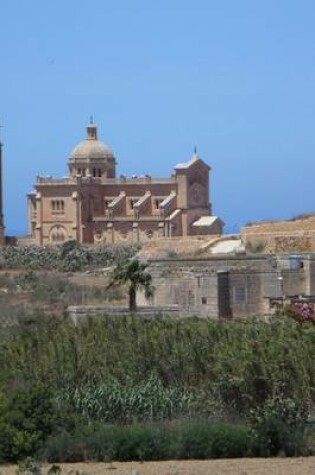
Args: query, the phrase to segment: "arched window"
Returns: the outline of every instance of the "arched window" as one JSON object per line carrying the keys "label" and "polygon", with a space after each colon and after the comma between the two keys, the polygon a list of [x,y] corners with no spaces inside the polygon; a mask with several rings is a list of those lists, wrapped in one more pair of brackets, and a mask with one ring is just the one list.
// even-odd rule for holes
{"label": "arched window", "polygon": [[67,234],[66,230],[63,226],[59,225],[55,225],[50,229],[49,238],[50,242],[53,243],[57,244],[66,240],[67,240]]}

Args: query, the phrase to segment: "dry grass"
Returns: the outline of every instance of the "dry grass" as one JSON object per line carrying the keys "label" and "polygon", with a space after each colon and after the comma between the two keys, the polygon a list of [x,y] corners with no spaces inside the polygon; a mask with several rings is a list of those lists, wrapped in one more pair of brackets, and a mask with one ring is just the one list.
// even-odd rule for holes
{"label": "dry grass", "polygon": [[[60,464],[62,471],[62,475],[73,475],[84,472],[89,475],[113,474],[118,475],[315,475],[315,457],[309,457],[307,458],[272,458],[230,459],[199,461],[176,461],[154,462],[143,462],[145,463],[133,462],[121,463],[117,462],[109,463],[92,463]],[[0,471],[1,475],[16,475],[16,466],[1,466]],[[43,473],[46,474],[47,470],[50,466],[43,466]]]}

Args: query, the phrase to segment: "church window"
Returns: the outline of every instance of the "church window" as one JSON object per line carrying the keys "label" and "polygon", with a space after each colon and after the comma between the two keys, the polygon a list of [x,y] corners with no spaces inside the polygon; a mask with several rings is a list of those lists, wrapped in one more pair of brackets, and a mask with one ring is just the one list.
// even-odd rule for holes
{"label": "church window", "polygon": [[86,169],[85,168],[81,168],[81,167],[77,169],[77,174],[83,177],[85,177],[86,173]]}
{"label": "church window", "polygon": [[52,213],[55,214],[60,214],[64,213],[65,205],[64,200],[53,200],[51,201],[51,205]]}
{"label": "church window", "polygon": [[102,171],[99,167],[98,172],[98,177],[102,177]]}
{"label": "church window", "polygon": [[96,177],[96,168],[93,168],[93,177]]}
{"label": "church window", "polygon": [[131,199],[130,198],[129,203],[130,209],[133,209],[134,208],[135,200]]}
{"label": "church window", "polygon": [[63,242],[67,239],[66,230],[61,226],[57,225],[53,227],[50,232],[50,241],[53,243],[58,243]]}

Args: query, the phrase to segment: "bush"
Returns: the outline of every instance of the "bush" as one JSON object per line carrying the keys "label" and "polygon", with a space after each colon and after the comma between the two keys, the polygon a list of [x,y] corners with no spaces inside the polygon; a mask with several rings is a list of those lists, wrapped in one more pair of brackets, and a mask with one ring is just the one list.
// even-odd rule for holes
{"label": "bush", "polygon": [[195,423],[183,427],[180,433],[180,438],[178,444],[178,449],[177,458],[188,459],[226,458],[235,457],[239,457],[251,455],[251,441],[250,432],[247,427],[240,425],[235,425],[223,423],[210,424],[202,423]]}
{"label": "bush", "polygon": [[47,269],[52,270],[60,270],[70,272],[107,266],[117,261],[133,256],[138,249],[134,246],[89,246],[80,244],[75,241],[68,241],[61,245],[43,247],[34,245],[22,245],[12,246],[14,245],[1,246],[0,251],[0,264],[2,268],[13,268],[33,270]]}
{"label": "bush", "polygon": [[254,450],[258,456],[275,456],[282,454],[289,456],[293,456],[302,455],[305,447],[304,434],[307,421],[307,412],[301,403],[288,398],[284,399],[280,397],[267,400],[264,406],[253,411],[251,415],[251,424],[253,429],[254,441]]}
{"label": "bush", "polygon": [[175,459],[181,458],[190,459],[200,459],[226,457],[238,457],[251,455],[251,447],[250,430],[244,426],[236,426],[225,424],[193,423],[188,421],[170,424],[134,424],[127,426],[90,426],[88,430],[80,430],[72,435],[64,433],[56,435],[48,440],[42,453],[42,457],[50,462],[76,462],[85,460],[108,461],[126,461],[137,460],[141,461]]}
{"label": "bush", "polygon": [[[93,437],[93,433],[91,431],[87,431],[87,428],[79,427],[76,431],[72,432],[62,429],[49,437],[39,452],[39,457],[46,461],[54,463],[58,462],[61,463],[66,463],[70,462],[74,463],[88,460],[87,451],[87,443],[89,436]],[[94,458],[90,459],[94,461]]]}
{"label": "bush", "polygon": [[16,475],[42,475],[41,468],[41,467],[38,461],[29,457],[24,460],[18,464],[18,467],[16,471]]}
{"label": "bush", "polygon": [[53,400],[51,391],[43,386],[14,390],[10,397],[3,403],[0,415],[0,454],[2,454],[3,460],[13,462],[34,456],[39,450],[47,437],[51,435],[61,424],[71,429],[70,417],[68,417],[65,411],[56,407]]}

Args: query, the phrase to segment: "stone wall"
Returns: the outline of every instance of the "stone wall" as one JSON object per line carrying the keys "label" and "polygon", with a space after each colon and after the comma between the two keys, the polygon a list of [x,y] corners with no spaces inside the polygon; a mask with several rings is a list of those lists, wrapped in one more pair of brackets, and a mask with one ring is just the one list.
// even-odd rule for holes
{"label": "stone wall", "polygon": [[179,255],[189,255],[191,256],[202,251],[205,246],[210,246],[211,243],[217,241],[219,237],[218,235],[210,236],[202,236],[194,236],[163,238],[157,240],[153,240],[143,243],[139,255],[140,256],[146,259],[168,258],[175,257]]}
{"label": "stone wall", "polygon": [[270,221],[260,222],[243,227],[241,231],[242,239],[248,251],[253,252],[269,252],[273,253],[290,252],[315,252],[315,216],[304,217],[304,218],[281,221]]}
{"label": "stone wall", "polygon": [[[152,275],[155,288],[154,305],[178,305],[183,315],[197,315],[203,317],[219,318],[236,317],[241,318],[256,315],[271,314],[270,300],[292,295],[309,295],[315,288],[315,259],[313,262],[313,256],[305,255],[301,258],[302,266],[292,266],[291,256],[287,254],[278,256],[274,255],[246,256],[218,256],[205,259],[157,259],[150,262],[149,270]],[[226,273],[225,281],[219,278],[219,273]],[[140,295],[141,303],[145,303],[144,297]],[[225,290],[219,287],[224,284]]]}
{"label": "stone wall", "polygon": [[[124,306],[96,305],[82,305],[78,306],[69,306],[67,310],[70,317],[76,325],[80,320],[90,317],[109,315],[116,316],[118,317],[122,315],[130,315],[130,312],[128,308]],[[139,315],[152,318],[161,315],[169,315],[175,317],[180,317],[179,307],[175,305],[155,306],[150,306],[148,305],[143,307],[139,306],[137,310],[136,314]]]}

